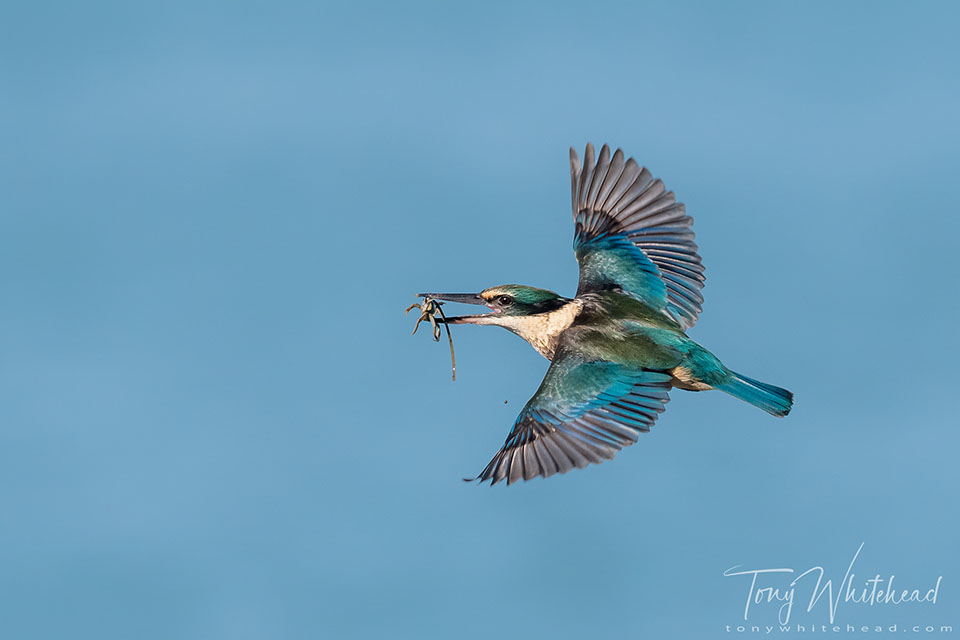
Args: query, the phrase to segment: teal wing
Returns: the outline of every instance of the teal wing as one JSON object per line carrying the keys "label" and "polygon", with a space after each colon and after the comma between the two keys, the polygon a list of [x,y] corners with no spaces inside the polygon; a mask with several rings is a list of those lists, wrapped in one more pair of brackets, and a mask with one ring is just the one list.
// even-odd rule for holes
{"label": "teal wing", "polygon": [[648,432],[669,399],[670,376],[602,360],[587,359],[575,350],[561,344],[538,390],[520,413],[503,446],[477,478],[481,481],[490,480],[492,485],[506,479],[508,484],[541,476],[546,477],[610,459],[622,448],[636,442],[639,433]]}
{"label": "teal wing", "polygon": [[575,150],[570,150],[573,210],[575,221],[574,247],[580,267],[578,294],[614,289],[633,296],[675,318],[685,330],[694,325],[702,308],[703,269],[692,229],[692,218],[686,215],[684,204],[676,202],[674,194],[631,158],[625,160],[623,152],[618,149],[611,158],[609,146],[604,145],[595,161],[593,145],[587,144],[582,167]]}

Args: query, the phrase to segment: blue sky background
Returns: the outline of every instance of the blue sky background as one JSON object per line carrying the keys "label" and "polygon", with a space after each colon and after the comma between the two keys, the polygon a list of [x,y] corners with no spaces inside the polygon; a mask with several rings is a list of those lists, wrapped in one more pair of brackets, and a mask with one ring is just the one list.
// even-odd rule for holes
{"label": "blue sky background", "polygon": [[[904,588],[943,582],[936,606],[840,607],[840,624],[952,624],[960,630],[957,387],[958,79],[957,8],[949,3],[472,3],[12,3],[0,6],[0,635],[7,638],[724,638],[723,625],[741,622],[747,582],[721,576],[728,566],[826,568],[837,582],[862,541],[857,575],[895,574]],[[720,393],[677,393],[656,428],[612,463],[503,490],[464,484],[494,454],[548,364],[517,338],[499,329],[457,327],[458,382],[450,384],[447,348],[417,334],[402,311],[417,290],[470,291],[510,281],[575,292],[567,149],[590,141],[620,146],[660,176],[692,213],[707,273],[705,310],[691,334],[739,371],[793,389],[798,401],[791,417],[780,421]],[[793,622],[825,623],[824,606],[804,615],[796,605]],[[771,623],[770,607],[755,609],[750,622]]]}

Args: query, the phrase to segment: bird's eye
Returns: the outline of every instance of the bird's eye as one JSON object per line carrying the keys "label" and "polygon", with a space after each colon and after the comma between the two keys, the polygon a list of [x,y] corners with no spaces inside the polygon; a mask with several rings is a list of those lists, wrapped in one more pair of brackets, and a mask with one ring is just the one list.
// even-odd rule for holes
{"label": "bird's eye", "polygon": [[502,306],[506,306],[512,304],[513,300],[512,296],[506,295],[502,295],[497,298],[498,303]]}

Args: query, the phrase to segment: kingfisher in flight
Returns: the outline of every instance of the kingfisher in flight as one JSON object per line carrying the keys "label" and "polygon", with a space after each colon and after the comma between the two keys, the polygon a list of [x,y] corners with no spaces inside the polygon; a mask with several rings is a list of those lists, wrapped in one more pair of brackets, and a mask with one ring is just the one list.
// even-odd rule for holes
{"label": "kingfisher in flight", "polygon": [[704,271],[695,241],[691,217],[662,182],[618,149],[612,154],[605,144],[596,157],[592,144],[587,144],[582,165],[573,147],[570,151],[572,206],[575,228],[573,247],[580,267],[577,294],[572,300],[549,290],[514,284],[500,285],[472,294],[428,293],[417,296],[436,300],[487,306],[490,313],[446,317],[447,324],[497,325],[517,334],[551,362],[540,387],[521,411],[502,447],[476,479],[494,484],[544,477],[612,459],[620,449],[637,441],[639,434],[648,432],[668,401],[671,388],[693,391],[717,389],[781,418],[791,411],[793,394],[785,389],[749,378],[726,367],[716,356],[686,335],[702,311]]}

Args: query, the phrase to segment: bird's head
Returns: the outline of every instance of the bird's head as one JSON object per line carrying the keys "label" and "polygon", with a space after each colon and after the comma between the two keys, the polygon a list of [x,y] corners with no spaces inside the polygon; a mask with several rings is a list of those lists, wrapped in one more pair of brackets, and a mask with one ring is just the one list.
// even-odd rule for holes
{"label": "bird's head", "polygon": [[522,285],[508,284],[491,287],[479,293],[463,294],[430,293],[428,294],[416,294],[421,297],[428,297],[435,300],[487,306],[491,311],[487,313],[463,316],[447,316],[447,322],[451,324],[460,324],[464,323],[502,325],[501,319],[506,317],[529,316],[554,311],[565,305],[570,300],[552,291]]}

